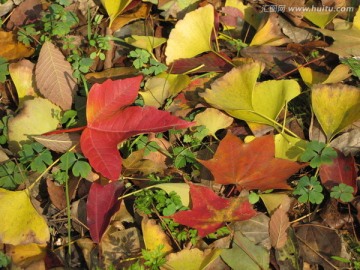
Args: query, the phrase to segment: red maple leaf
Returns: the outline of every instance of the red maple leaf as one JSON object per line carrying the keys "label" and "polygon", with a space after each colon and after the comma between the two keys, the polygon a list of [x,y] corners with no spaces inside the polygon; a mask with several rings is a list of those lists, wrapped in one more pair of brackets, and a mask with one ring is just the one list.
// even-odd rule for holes
{"label": "red maple leaf", "polygon": [[262,190],[275,189],[291,189],[286,180],[300,169],[305,166],[296,162],[283,159],[275,158],[275,150],[274,137],[271,135],[256,138],[249,143],[244,143],[236,136],[228,132],[224,139],[220,143],[215,154],[211,160],[199,160],[199,162],[209,169],[213,175],[216,183],[225,184],[235,184],[238,190],[247,189],[247,190],[256,189]]}
{"label": "red maple leaf", "polygon": [[209,188],[208,187],[190,184],[190,193],[192,205],[192,209],[190,210],[180,211],[171,216],[174,221],[180,224],[188,226],[197,229],[200,237],[203,237],[210,233],[212,233],[224,225],[225,222],[237,221],[250,219],[251,217],[255,216],[257,212],[252,207],[246,198],[234,198],[228,199],[220,197]]}
{"label": "red maple leaf", "polygon": [[130,106],[136,99],[142,78],[142,76],[136,77],[113,81],[109,79],[101,84],[94,84],[89,93],[87,101],[87,110],[86,114],[88,123],[81,136],[80,143],[82,151],[89,160],[90,164],[95,170],[111,180],[116,180],[120,177],[121,169],[122,159],[116,145],[128,138],[137,134],[152,132],[163,132],[172,128],[178,129],[190,127],[192,123],[180,119],[172,115],[168,112],[159,110],[154,107],[150,107]]}

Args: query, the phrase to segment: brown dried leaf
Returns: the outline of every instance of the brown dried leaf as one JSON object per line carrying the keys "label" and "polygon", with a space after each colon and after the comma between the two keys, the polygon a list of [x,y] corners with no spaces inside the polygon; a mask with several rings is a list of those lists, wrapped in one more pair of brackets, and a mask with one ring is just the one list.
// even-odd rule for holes
{"label": "brown dried leaf", "polygon": [[271,217],[269,225],[269,229],[271,245],[277,249],[281,249],[285,244],[287,240],[287,230],[290,225],[289,219],[286,211],[281,207],[280,206],[274,213]]}
{"label": "brown dried leaf", "polygon": [[16,26],[20,26],[31,23],[35,21],[40,18],[40,14],[42,11],[42,7],[41,0],[25,0],[18,6],[14,9],[7,24],[7,29],[11,29]]}
{"label": "brown dried leaf", "polygon": [[64,209],[66,206],[65,192],[63,188],[63,186],[57,185],[50,179],[48,177],[46,180],[47,185],[47,189],[49,194],[50,199],[53,205],[60,210]]}
{"label": "brown dried leaf", "polygon": [[73,101],[73,94],[77,89],[77,84],[72,75],[72,69],[70,63],[66,61],[61,51],[50,42],[45,42],[41,48],[35,73],[36,77],[36,82],[40,92],[48,99],[57,105],[58,105],[64,110],[70,109]]}
{"label": "brown dried leaf", "polygon": [[[64,153],[70,149],[73,146],[79,143],[80,139],[80,135],[75,133],[60,133],[62,134],[43,135],[33,136],[33,140],[34,139],[38,142],[43,145],[47,148],[53,151],[57,152]],[[80,146],[74,149],[76,150],[80,150]]]}

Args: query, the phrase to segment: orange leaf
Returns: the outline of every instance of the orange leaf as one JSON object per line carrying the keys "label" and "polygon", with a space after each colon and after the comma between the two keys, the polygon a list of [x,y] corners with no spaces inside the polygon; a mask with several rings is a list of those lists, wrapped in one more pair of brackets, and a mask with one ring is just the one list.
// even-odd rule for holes
{"label": "orange leaf", "polygon": [[257,138],[249,143],[243,143],[239,138],[229,132],[220,143],[212,160],[197,160],[210,170],[215,178],[215,182],[221,184],[235,184],[238,190],[247,189],[249,190],[254,189],[266,190],[271,189],[291,189],[286,180],[304,166],[295,162],[283,159],[275,158],[274,155],[275,148],[273,135],[269,135]]}

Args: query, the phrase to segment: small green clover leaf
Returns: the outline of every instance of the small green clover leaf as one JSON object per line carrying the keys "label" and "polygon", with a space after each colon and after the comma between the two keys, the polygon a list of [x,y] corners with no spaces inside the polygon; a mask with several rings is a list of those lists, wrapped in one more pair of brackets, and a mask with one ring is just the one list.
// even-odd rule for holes
{"label": "small green clover leaf", "polygon": [[293,193],[295,195],[301,195],[298,199],[299,202],[304,203],[310,202],[311,203],[315,204],[319,204],[323,201],[324,197],[322,193],[323,188],[320,183],[315,176],[310,178],[306,176],[304,176],[299,180],[298,184]]}
{"label": "small green clover leaf", "polygon": [[347,203],[353,200],[354,198],[353,194],[354,192],[354,188],[351,186],[347,185],[343,183],[341,183],[337,186],[334,186],[331,190],[330,197],[340,200],[342,202]]}
{"label": "small green clover leaf", "polygon": [[337,153],[336,152],[333,148],[329,147],[324,143],[316,141],[310,141],[306,146],[306,148],[304,152],[300,157],[300,161],[305,162],[309,162],[310,160],[310,166],[313,168],[317,168],[321,166],[319,165],[326,164],[331,164],[333,160],[333,159],[337,157]]}

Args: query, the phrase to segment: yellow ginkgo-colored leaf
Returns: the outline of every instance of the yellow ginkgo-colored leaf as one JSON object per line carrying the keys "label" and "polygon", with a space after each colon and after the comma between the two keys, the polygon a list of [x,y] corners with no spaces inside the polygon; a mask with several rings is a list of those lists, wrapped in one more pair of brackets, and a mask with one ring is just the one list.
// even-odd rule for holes
{"label": "yellow ginkgo-colored leaf", "polygon": [[309,11],[304,11],[304,17],[315,25],[323,29],[327,25],[333,20],[338,13],[339,12],[332,11],[334,12],[327,12]]}
{"label": "yellow ginkgo-colored leaf", "polygon": [[322,83],[322,84],[333,83],[337,83],[342,81],[346,79],[351,76],[351,72],[350,68],[346,65],[343,64],[339,64],[339,65],[335,67],[329,75],[319,72],[315,71],[308,67],[299,67],[299,72],[303,80],[307,86],[311,86],[315,84]]}
{"label": "yellow ginkgo-colored leaf", "polygon": [[9,71],[11,78],[15,85],[19,101],[19,108],[25,100],[38,96],[35,91],[34,74],[34,69],[35,65],[28,60],[24,59],[16,63],[9,64]]}
{"label": "yellow ginkgo-colored leaf", "polygon": [[29,193],[27,190],[17,191],[10,191],[0,188],[0,210],[2,221],[3,221],[0,227],[0,242],[13,245],[23,245],[32,243],[43,244],[49,240],[49,231],[48,226],[44,219],[34,208],[30,200]]}
{"label": "yellow ginkgo-colored leaf", "polygon": [[115,18],[130,4],[132,0],[101,0],[101,2],[110,18],[110,22],[109,26],[110,28]]}
{"label": "yellow ginkgo-colored leaf", "polygon": [[277,17],[275,14],[270,14],[264,26],[259,29],[253,38],[250,44],[250,46],[262,45],[275,46],[279,46],[289,42],[290,40],[281,32]]}
{"label": "yellow ginkgo-colored leaf", "polygon": [[188,184],[186,183],[161,183],[163,184],[159,184],[151,186],[150,188],[158,188],[163,190],[169,194],[169,193],[174,191],[180,198],[183,206],[189,207],[190,201],[190,194],[189,196],[190,189]]}
{"label": "yellow ginkgo-colored leaf", "polygon": [[152,36],[144,36],[132,35],[132,36],[125,38],[125,42],[133,46],[144,49],[151,53],[153,52],[153,49],[165,43],[166,41],[166,39],[164,38],[160,38]]}
{"label": "yellow ginkgo-colored leaf", "polygon": [[118,30],[127,24],[133,21],[146,18],[148,16],[151,9],[151,5],[148,3],[142,3],[139,8],[137,8],[135,12],[128,13],[122,14],[114,19],[111,26],[111,30],[114,32]]}
{"label": "yellow ginkgo-colored leaf", "polygon": [[188,250],[189,249],[184,249],[177,253],[173,253],[168,255],[166,264],[162,266],[162,269],[171,270],[200,270],[204,269],[212,263],[215,259],[219,257],[222,251],[221,249],[215,249],[202,251],[196,248]]}
{"label": "yellow ginkgo-colored leaf", "polygon": [[269,213],[273,212],[276,209],[282,204],[287,204],[287,200],[288,202],[290,199],[288,195],[289,194],[281,193],[261,193],[263,194],[259,194],[259,196],[262,200],[268,212]]}
{"label": "yellow ginkgo-colored leaf", "polygon": [[150,219],[145,216],[144,216],[141,224],[145,246],[147,250],[155,250],[159,245],[163,245],[164,246],[161,252],[166,253],[172,252],[172,248],[170,240],[166,234],[162,229],[161,226],[158,225],[154,219]]}
{"label": "yellow ginkgo-colored leaf", "polygon": [[39,135],[51,131],[55,130],[60,122],[60,115],[61,109],[57,106],[50,102],[49,100],[38,97],[32,100],[26,100],[24,103],[23,108],[18,115],[13,118],[9,119],[8,126],[9,147],[12,151],[16,152],[20,150],[20,145],[30,140],[29,135]]}
{"label": "yellow ginkgo-colored leaf", "polygon": [[273,126],[278,126],[275,121],[285,104],[295,97],[300,94],[300,87],[296,81],[292,80],[267,81],[257,84],[256,81],[263,68],[262,64],[256,62],[249,64],[245,64],[239,67],[233,69],[222,77],[216,80],[211,86],[211,90],[207,89],[202,95],[208,103],[217,108],[225,111],[233,117],[244,120],[251,123],[263,124]]}
{"label": "yellow ginkgo-colored leaf", "polygon": [[276,135],[275,136],[275,157],[278,158],[286,159],[294,161],[297,161],[298,158],[305,150],[307,142],[299,138],[294,137],[286,134],[278,134]]}
{"label": "yellow ginkgo-colored leaf", "polygon": [[10,32],[0,31],[0,57],[2,57],[8,60],[13,60],[31,56],[34,52],[34,48],[28,47],[21,43],[17,41],[16,35],[12,32]]}
{"label": "yellow ginkgo-colored leaf", "polygon": [[24,268],[26,268],[40,260],[43,260],[46,256],[46,252],[47,244],[40,244],[42,245],[32,243],[30,244],[13,246],[9,245],[7,249],[7,254],[10,255],[12,262],[13,263],[17,266]]}
{"label": "yellow ginkgo-colored leaf", "polygon": [[360,118],[360,89],[349,85],[340,84],[326,85],[318,85],[313,86],[311,96],[312,102],[312,106],[314,113],[327,137],[328,141],[345,128]]}
{"label": "yellow ginkgo-colored leaf", "polygon": [[214,25],[214,9],[212,5],[206,5],[206,6],[199,8],[194,11],[187,13],[183,20],[178,21],[174,29],[170,33],[165,52],[166,58],[166,63],[169,64],[178,59],[183,58],[191,58],[204,52],[212,50],[210,40]]}
{"label": "yellow ginkgo-colored leaf", "polygon": [[145,105],[149,106],[153,106],[158,108],[161,107],[166,99],[177,94],[188,86],[190,82],[189,76],[181,74],[178,75],[174,74],[163,73],[151,78],[146,82],[145,87],[145,91],[139,93],[144,100]]}
{"label": "yellow ginkgo-colored leaf", "polygon": [[218,130],[227,128],[228,127],[233,123],[233,118],[214,108],[209,108],[204,111],[200,113],[195,116],[194,120],[197,126],[201,125],[205,126],[208,132],[208,135],[212,135],[213,137],[217,138],[215,134]]}

